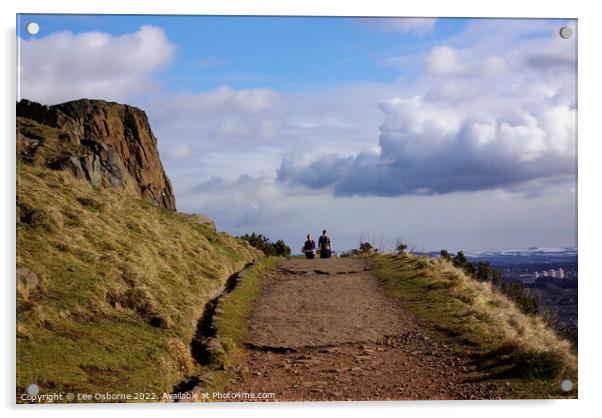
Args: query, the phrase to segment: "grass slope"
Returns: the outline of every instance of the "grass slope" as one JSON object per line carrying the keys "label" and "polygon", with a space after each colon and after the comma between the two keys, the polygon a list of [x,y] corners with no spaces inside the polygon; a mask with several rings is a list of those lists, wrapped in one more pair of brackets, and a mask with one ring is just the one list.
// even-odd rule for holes
{"label": "grass slope", "polygon": [[95,392],[167,392],[194,368],[189,345],[204,304],[220,290],[228,276],[262,254],[247,244],[224,233],[219,233],[210,225],[184,214],[158,208],[115,189],[97,189],[64,173],[20,163],[17,177],[17,395],[32,382],[41,386],[41,393],[66,391]]}
{"label": "grass slope", "polygon": [[490,284],[476,281],[444,259],[400,254],[396,255],[378,255],[367,257],[371,270],[380,280],[386,292],[417,317],[425,329],[448,340],[457,351],[474,357],[480,367],[475,379],[498,380],[502,398],[544,398],[577,397],[576,387],[568,394],[560,390],[560,380],[570,379],[577,384],[577,362],[570,343],[560,338],[538,317],[525,315],[507,298],[492,288]]}

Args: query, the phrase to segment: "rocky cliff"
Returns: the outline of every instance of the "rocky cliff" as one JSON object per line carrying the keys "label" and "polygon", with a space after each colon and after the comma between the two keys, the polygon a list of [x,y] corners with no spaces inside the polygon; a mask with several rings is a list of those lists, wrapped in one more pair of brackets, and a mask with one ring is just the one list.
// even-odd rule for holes
{"label": "rocky cliff", "polygon": [[52,106],[48,106],[22,99],[17,105],[17,150],[19,157],[19,163],[39,165],[56,170],[66,170],[72,173],[75,177],[86,180],[96,187],[116,187],[121,188],[160,207],[176,210],[175,198],[171,184],[162,166],[157,147],[157,140],[152,131],[145,112],[135,107],[99,100],[83,99]]}

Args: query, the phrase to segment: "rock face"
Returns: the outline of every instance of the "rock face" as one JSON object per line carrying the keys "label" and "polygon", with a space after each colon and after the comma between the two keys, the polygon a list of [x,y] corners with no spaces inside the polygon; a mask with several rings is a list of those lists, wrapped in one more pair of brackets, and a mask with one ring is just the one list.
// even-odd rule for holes
{"label": "rock face", "polygon": [[83,99],[52,106],[46,106],[26,100],[21,100],[17,105],[17,149],[20,159],[25,163],[42,165],[54,169],[69,170],[74,176],[88,181],[96,187],[121,187],[161,207],[176,210],[175,199],[171,184],[163,169],[157,147],[157,140],[152,131],[145,112],[135,107],[99,100]]}
{"label": "rock face", "polygon": [[124,182],[123,175],[125,168],[121,159],[110,145],[93,141],[81,141],[89,150],[90,154],[85,154],[78,157],[72,156],[53,164],[53,168],[66,169],[70,171],[75,176],[79,178],[88,180],[91,184],[97,187],[105,186],[118,187],[124,187]]}

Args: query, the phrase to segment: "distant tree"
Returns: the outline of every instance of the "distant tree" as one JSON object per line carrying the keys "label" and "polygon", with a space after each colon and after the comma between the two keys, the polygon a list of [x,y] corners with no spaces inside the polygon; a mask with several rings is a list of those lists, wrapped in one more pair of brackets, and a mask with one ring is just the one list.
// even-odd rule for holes
{"label": "distant tree", "polygon": [[459,251],[456,256],[452,259],[454,265],[464,270],[467,275],[474,277],[476,273],[476,271],[473,265],[466,258],[463,252],[464,251]]}
{"label": "distant tree", "polygon": [[451,257],[447,250],[444,250],[444,249],[440,251],[440,257],[446,260],[451,261],[452,258]]}
{"label": "distant tree", "polygon": [[266,256],[288,256],[291,254],[291,250],[289,246],[285,244],[284,240],[279,240],[274,243],[271,242],[270,239],[262,234],[258,234],[254,232],[251,234],[244,234],[238,238],[248,242],[252,246],[257,249],[261,250]]}
{"label": "distant tree", "polygon": [[396,251],[399,253],[405,252],[408,248],[408,246],[399,240],[397,240],[396,243]]}
{"label": "distant tree", "polygon": [[257,249],[261,250],[267,256],[271,255],[272,250],[270,246],[270,241],[267,237],[262,234],[257,234],[254,232],[251,234],[246,234],[239,237],[239,238],[248,242],[252,246]]}
{"label": "distant tree", "polygon": [[359,249],[359,251],[363,254],[369,253],[372,251],[373,247],[369,242],[360,242]]}
{"label": "distant tree", "polygon": [[522,285],[515,283],[505,281],[501,281],[499,288],[500,291],[515,303],[522,312],[529,315],[536,315],[539,311],[539,305],[536,299],[528,295]]}
{"label": "distant tree", "polygon": [[502,274],[498,271],[492,268],[488,262],[479,262],[478,266],[478,270],[476,275],[476,279],[483,282],[491,282],[494,286],[499,287],[502,282]]}
{"label": "distant tree", "polygon": [[278,240],[273,244],[272,245],[276,256],[283,256],[287,257],[290,256],[291,252],[291,248],[290,247],[286,245],[284,241],[280,239],[281,240]]}

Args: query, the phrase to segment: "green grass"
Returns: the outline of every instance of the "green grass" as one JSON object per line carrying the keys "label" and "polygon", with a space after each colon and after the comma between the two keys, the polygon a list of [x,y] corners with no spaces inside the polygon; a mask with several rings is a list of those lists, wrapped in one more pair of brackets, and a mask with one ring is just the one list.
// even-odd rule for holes
{"label": "green grass", "polygon": [[385,256],[381,255],[367,257],[371,270],[379,279],[387,294],[398,301],[416,317],[427,332],[448,342],[458,354],[471,356],[479,367],[473,378],[497,382],[502,398],[546,398],[577,397],[577,388],[567,394],[560,390],[560,380],[567,378],[577,383],[577,371],[576,354],[572,352],[570,343],[560,338],[538,317],[525,315],[508,299],[488,284],[474,281],[446,260],[401,254]]}
{"label": "green grass", "polygon": [[204,372],[204,380],[211,390],[220,391],[229,375],[228,369],[237,363],[238,359],[239,349],[248,339],[248,319],[253,303],[260,294],[264,276],[273,270],[285,259],[281,257],[269,257],[259,260],[253,265],[241,272],[236,286],[233,291],[221,298],[216,308],[212,324],[216,331],[216,335],[209,344],[210,362]]}
{"label": "green grass", "polygon": [[269,272],[274,270],[284,259],[280,257],[270,257],[258,261],[255,265],[241,273],[237,285],[233,291],[219,303],[216,314],[214,317],[214,326],[217,331],[217,338],[223,341],[229,341],[235,344],[239,344],[247,339],[247,320],[253,302],[260,294],[263,277]]}
{"label": "green grass", "polygon": [[132,393],[142,390],[169,391],[186,376],[195,372],[190,352],[190,344],[205,303],[219,291],[228,277],[262,254],[247,244],[181,213],[158,208],[117,189],[98,189],[63,172],[50,170],[21,163],[17,173],[17,269],[38,279],[31,283],[17,282],[17,395],[32,383],[38,383],[42,393],[71,391]]}

